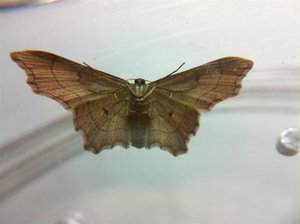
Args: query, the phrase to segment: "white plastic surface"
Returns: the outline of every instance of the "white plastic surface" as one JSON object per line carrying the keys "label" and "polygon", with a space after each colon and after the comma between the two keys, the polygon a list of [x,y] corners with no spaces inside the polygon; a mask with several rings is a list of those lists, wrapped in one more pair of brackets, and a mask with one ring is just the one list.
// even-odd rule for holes
{"label": "white plastic surface", "polygon": [[[189,153],[175,158],[170,154],[155,148],[149,151],[131,148],[127,150],[117,147],[96,156],[84,151],[75,158],[68,160],[60,159],[60,154],[55,154],[57,166],[38,176],[0,200],[0,223],[8,224],[23,223],[58,223],[74,218],[74,214],[81,214],[81,223],[145,223],[262,224],[299,223],[299,156],[284,157],[275,150],[276,139],[282,130],[292,127],[299,127],[300,97],[299,63],[300,59],[300,15],[299,1],[126,1],[76,1],[66,0],[42,6],[20,8],[1,11],[0,18],[0,144],[13,144],[20,137],[68,113],[56,102],[32,93],[25,81],[25,75],[8,56],[11,51],[25,49],[47,50],[78,62],[85,62],[91,66],[124,78],[142,77],[149,80],[154,80],[167,74],[185,62],[184,70],[224,56],[235,55],[254,60],[254,68],[245,79],[240,95],[220,103],[210,112],[202,115],[200,128],[189,144]],[[74,134],[75,141],[70,141],[66,150],[82,148],[79,134]],[[25,156],[29,149],[18,143],[20,154]],[[56,138],[50,138],[40,143],[48,145]],[[33,171],[35,167],[24,166]]]}

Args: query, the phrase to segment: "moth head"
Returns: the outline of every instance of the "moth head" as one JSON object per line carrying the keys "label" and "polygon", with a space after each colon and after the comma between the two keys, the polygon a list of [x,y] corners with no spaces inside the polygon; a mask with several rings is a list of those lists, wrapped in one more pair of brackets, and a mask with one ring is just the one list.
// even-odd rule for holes
{"label": "moth head", "polygon": [[152,93],[155,88],[156,87],[150,86],[145,82],[151,82],[146,80],[145,80],[141,78],[136,78],[138,79],[134,79],[134,84],[128,83],[126,85],[134,97],[133,99],[136,101],[142,101],[146,99]]}
{"label": "moth head", "polygon": [[134,80],[134,84],[137,86],[145,86],[146,84],[145,80],[140,78],[138,78]]}
{"label": "moth head", "polygon": [[147,86],[145,80],[140,78],[138,78],[134,80],[134,95],[139,98],[143,97],[145,95],[147,88]]}

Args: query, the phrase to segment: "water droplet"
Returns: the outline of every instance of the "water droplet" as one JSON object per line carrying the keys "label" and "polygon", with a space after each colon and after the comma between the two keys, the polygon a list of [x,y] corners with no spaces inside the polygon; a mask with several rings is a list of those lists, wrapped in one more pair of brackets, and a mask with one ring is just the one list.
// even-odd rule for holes
{"label": "water droplet", "polygon": [[81,223],[71,218],[61,218],[63,219],[59,219],[56,223],[57,224],[81,224]]}
{"label": "water droplet", "polygon": [[56,224],[84,224],[86,223],[84,218],[82,214],[83,213],[78,212],[75,212],[71,213],[68,217],[64,217],[57,220]]}
{"label": "water droplet", "polygon": [[278,138],[277,141],[276,147],[279,153],[286,156],[292,156],[298,153],[300,146],[300,129],[296,128],[289,128],[282,132]]}

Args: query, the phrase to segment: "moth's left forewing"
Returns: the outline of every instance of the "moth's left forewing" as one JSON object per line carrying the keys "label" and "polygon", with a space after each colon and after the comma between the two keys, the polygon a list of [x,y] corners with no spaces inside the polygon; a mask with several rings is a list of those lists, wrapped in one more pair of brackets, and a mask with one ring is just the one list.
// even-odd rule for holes
{"label": "moth's left forewing", "polygon": [[238,57],[225,57],[183,72],[175,74],[171,76],[167,76],[150,84],[155,85],[157,90],[175,100],[200,110],[209,110],[218,102],[232,96],[237,95],[241,87],[241,82],[253,65],[253,61]]}
{"label": "moth's left forewing", "polygon": [[122,88],[126,88],[126,81],[122,79],[109,74],[75,62],[54,54],[44,51],[29,50],[25,51],[17,51],[10,54],[11,58],[26,72],[27,78],[27,82],[35,93],[49,97],[57,101],[67,109],[72,109],[83,103],[94,100],[103,95],[109,94],[113,95],[116,90]]}
{"label": "moth's left forewing", "polygon": [[21,68],[25,70],[27,77],[27,82],[35,93],[49,97],[57,101],[67,109],[71,109],[73,113],[73,120],[76,130],[81,132],[84,138],[85,143],[85,148],[97,153],[104,149],[111,148],[116,145],[121,145],[127,148],[129,144],[127,118],[128,108],[126,98],[130,94],[127,85],[127,81],[112,75],[72,61],[57,55],[48,52],[32,50],[26,51],[11,52],[11,57]]}

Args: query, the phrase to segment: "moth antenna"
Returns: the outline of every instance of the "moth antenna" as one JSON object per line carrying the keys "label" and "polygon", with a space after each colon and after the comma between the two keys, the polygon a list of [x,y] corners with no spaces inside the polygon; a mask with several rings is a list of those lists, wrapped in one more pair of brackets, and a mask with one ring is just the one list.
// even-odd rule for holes
{"label": "moth antenna", "polygon": [[98,72],[98,71],[89,65],[87,63],[83,62],[84,65],[93,70],[96,72]]}
{"label": "moth antenna", "polygon": [[185,63],[184,61],[178,68],[166,76],[166,77],[170,76],[178,71]]}
{"label": "moth antenna", "polygon": [[130,79],[126,79],[126,81],[134,81],[136,79],[132,78],[128,78]]}
{"label": "moth antenna", "polygon": [[92,69],[93,69],[91,66],[84,62],[83,63],[83,64]]}
{"label": "moth antenna", "polygon": [[87,64],[88,63],[83,62],[84,65],[98,73],[99,73],[99,70],[96,69]]}

